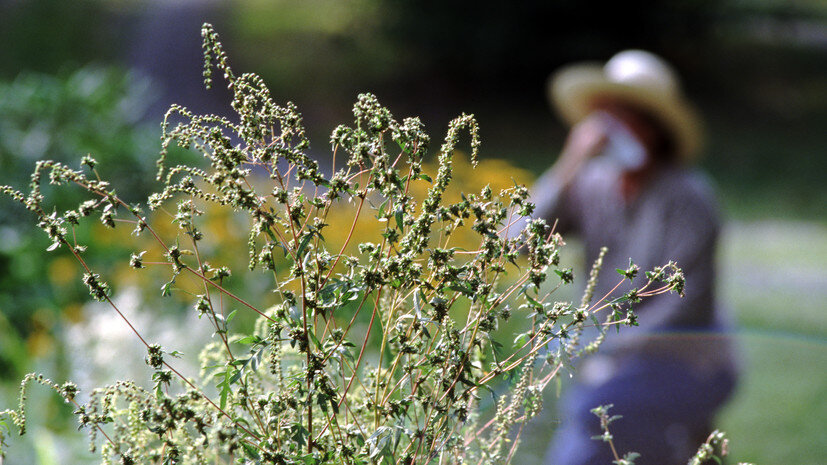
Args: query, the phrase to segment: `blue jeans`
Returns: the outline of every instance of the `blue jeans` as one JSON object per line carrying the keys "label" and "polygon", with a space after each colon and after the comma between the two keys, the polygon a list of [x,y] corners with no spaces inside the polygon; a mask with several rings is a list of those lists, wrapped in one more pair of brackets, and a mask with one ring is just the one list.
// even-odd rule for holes
{"label": "blue jeans", "polygon": [[625,453],[633,451],[641,454],[635,465],[660,465],[685,464],[711,432],[711,423],[716,412],[730,394],[735,384],[735,374],[727,371],[705,376],[694,373],[682,363],[671,360],[648,360],[640,359],[627,365],[608,381],[596,386],[573,385],[562,398],[561,410],[562,426],[556,433],[545,460],[546,465],[610,465],[614,459],[609,444],[591,438],[602,434],[599,419],[589,410],[600,405],[613,404],[608,414],[623,416],[609,425],[614,444],[622,458]]}

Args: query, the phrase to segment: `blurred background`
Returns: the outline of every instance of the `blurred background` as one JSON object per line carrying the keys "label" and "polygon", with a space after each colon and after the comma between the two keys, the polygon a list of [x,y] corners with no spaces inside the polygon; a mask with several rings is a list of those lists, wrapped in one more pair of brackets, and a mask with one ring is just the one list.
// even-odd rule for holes
{"label": "blurred background", "polygon": [[[733,458],[763,464],[822,464],[827,454],[824,420],[827,416],[827,72],[827,3],[820,0],[699,0],[600,2],[584,0],[451,2],[443,0],[256,0],[246,1],[0,0],[0,183],[24,188],[36,159],[60,159],[75,167],[87,152],[98,158],[106,175],[120,181],[119,194],[135,202],[151,191],[163,112],[173,101],[199,112],[229,114],[229,96],[220,90],[203,91],[200,24],[212,21],[222,37],[235,70],[262,74],[278,101],[293,100],[304,113],[314,155],[327,157],[330,130],[351,119],[350,108],[359,92],[371,91],[399,117],[420,115],[435,139],[443,137],[449,120],[463,112],[474,113],[480,122],[483,160],[506,160],[510,167],[487,172],[528,182],[553,162],[567,132],[550,111],[545,98],[545,80],[557,66],[580,60],[604,60],[624,48],[644,48],[663,56],[679,70],[687,95],[700,107],[706,119],[708,140],[701,165],[717,184],[727,224],[720,252],[720,295],[735,315],[745,374],[739,387],[717,424],[729,434]],[[111,381],[106,373],[92,373],[111,362],[111,350],[92,358],[95,337],[117,338],[99,310],[89,305],[70,257],[43,258],[48,241],[35,230],[27,213],[5,198],[0,204],[0,408],[15,406],[19,379],[30,370],[44,371],[56,380],[81,377]],[[87,463],[91,457],[78,437],[69,412],[52,394],[33,388],[31,422],[39,424],[24,440],[13,439],[8,463]],[[517,463],[538,463],[557,421],[552,408],[531,430]],[[90,229],[82,231],[102,257],[127,257],[130,251]],[[152,325],[152,309],[135,316]],[[140,353],[134,368],[142,374]],[[158,333],[175,326],[159,324]]]}

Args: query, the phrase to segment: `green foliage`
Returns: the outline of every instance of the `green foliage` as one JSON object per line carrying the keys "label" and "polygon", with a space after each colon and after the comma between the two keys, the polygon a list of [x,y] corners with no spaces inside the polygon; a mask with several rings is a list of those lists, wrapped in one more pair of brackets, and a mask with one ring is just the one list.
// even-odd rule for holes
{"label": "green foliage", "polygon": [[154,130],[138,124],[152,98],[149,88],[149,82],[117,69],[88,66],[71,73],[55,76],[29,72],[18,75],[13,81],[0,83],[0,165],[5,179],[16,181],[31,171],[36,161],[47,158],[63,162],[75,162],[80,154],[95,153],[106,167],[102,175],[119,179],[119,190],[130,202],[146,195],[149,186],[145,178],[151,167],[144,155],[154,147]]}
{"label": "green foliage", "polygon": [[[12,82],[0,82],[0,184],[25,183],[38,160],[47,158],[64,163],[75,163],[80,154],[100,153],[100,175],[119,179],[118,194],[132,203],[149,193],[152,164],[145,156],[157,144],[154,130],[139,122],[146,105],[151,99],[146,81],[116,69],[90,66],[57,76],[27,72],[19,74]],[[56,332],[63,321],[78,321],[85,293],[67,253],[50,263],[41,259],[42,250],[58,245],[44,237],[24,233],[31,222],[22,205],[9,204],[0,210],[0,311],[3,316],[0,339],[26,341],[35,357],[51,352]],[[88,227],[74,227],[73,232],[101,262],[110,261],[121,252],[117,244],[90,240]],[[0,378],[19,378],[25,373],[19,365],[28,363],[8,349],[0,352]],[[64,190],[58,194],[48,185],[42,191],[53,200],[55,208],[65,209],[80,203],[83,197],[79,192]],[[77,217],[66,217],[67,224],[77,226]],[[44,221],[54,223],[55,217]]]}
{"label": "green foliage", "polygon": [[23,2],[3,2],[0,6],[0,43],[6,44],[0,51],[0,75],[4,78],[15,75],[22,69],[48,73],[54,73],[71,66],[114,56],[117,28],[105,26],[100,17],[112,14],[111,9],[105,8],[104,1],[92,0],[80,0],[69,3],[58,0],[31,0]]}
{"label": "green foliage", "polygon": [[[37,161],[27,193],[5,185],[0,190],[33,213],[51,242],[50,251],[66,251],[76,259],[91,297],[112,306],[146,348],[152,390],[123,380],[92,391],[86,403],[76,402],[77,387],[43,382],[76,406],[75,415],[90,435],[90,450],[98,451],[104,463],[161,463],[330,464],[507,463],[512,459],[523,425],[540,411],[542,390],[578,355],[594,350],[610,327],[635,323],[630,306],[641,299],[683,287],[683,276],[673,263],[649,272],[646,285],[594,303],[589,290],[579,306],[551,301],[543,283],[559,286],[572,281],[573,271],[559,266],[560,237],[542,220],[529,220],[523,231],[512,230],[522,215],[532,212],[526,187],[516,185],[496,193],[489,186],[451,201],[445,195],[454,175],[454,152],[463,133],[469,133],[473,164],[480,144],[478,124],[471,114],[453,119],[437,155],[439,166],[435,177],[422,171],[431,140],[418,118],[397,119],[370,94],[361,94],[353,109],[354,122],[334,129],[329,173],[306,154],[310,144],[299,112],[293,104],[277,105],[257,74],[235,74],[211,25],[203,26],[206,86],[217,69],[232,92],[237,121],[214,115],[198,115],[174,105],[165,119],[157,176],[164,188],[148,197],[149,213],[123,199],[98,173],[97,161],[88,156],[79,171],[57,161]],[[190,297],[197,315],[214,329],[213,340],[203,347],[199,380],[183,376],[168,358],[179,355],[147,340],[110,297],[119,290],[91,268],[88,250],[76,240],[75,228],[94,217],[107,228],[131,227],[135,246],[128,263],[140,274],[152,269],[167,270],[160,294]],[[211,212],[233,209],[249,226],[246,244],[210,243],[208,223]],[[531,323],[509,348],[497,340],[497,327],[516,311]],[[267,292],[240,296],[224,282],[254,273],[270,277]],[[207,262],[218,250],[240,245],[247,251],[247,272]],[[495,417],[486,422],[479,411],[481,396],[504,378],[512,380],[508,391],[497,396]],[[46,181],[57,188],[78,188],[86,197],[74,207],[58,207],[43,188]],[[167,152],[176,146],[201,152],[207,166],[169,163]],[[0,412],[0,422],[10,418],[21,432],[26,429],[24,396],[17,409]],[[357,231],[357,221],[370,210],[379,229],[374,236]],[[579,337],[585,324],[601,328],[601,339],[584,347]],[[234,319],[238,311],[255,316],[255,327],[246,329]],[[475,238],[471,250],[458,244],[465,232]],[[420,199],[412,194],[423,184],[427,193]],[[347,211],[345,223],[336,220],[339,211]],[[601,265],[597,262],[591,275],[594,282]]]}

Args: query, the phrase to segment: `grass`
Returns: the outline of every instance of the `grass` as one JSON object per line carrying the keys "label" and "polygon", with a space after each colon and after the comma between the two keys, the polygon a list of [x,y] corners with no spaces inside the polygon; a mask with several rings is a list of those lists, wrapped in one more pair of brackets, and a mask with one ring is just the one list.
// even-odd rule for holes
{"label": "grass", "polygon": [[732,455],[735,459],[764,465],[785,464],[813,465],[822,464],[827,456],[827,443],[824,439],[824,420],[827,416],[827,315],[824,310],[827,299],[827,268],[823,261],[827,254],[827,226],[815,223],[765,221],[733,224],[725,235],[721,254],[723,299],[734,307],[739,326],[738,339],[743,359],[743,377],[734,398],[720,415],[719,424],[730,435]]}
{"label": "grass", "polygon": [[824,372],[827,349],[823,339],[807,338],[769,331],[742,330],[738,339],[744,358],[744,372],[740,386],[731,402],[720,415],[718,427],[727,432],[730,439],[732,458],[764,465],[787,464],[810,465],[823,464],[827,453],[827,444],[824,440],[824,420],[827,416],[827,384]]}

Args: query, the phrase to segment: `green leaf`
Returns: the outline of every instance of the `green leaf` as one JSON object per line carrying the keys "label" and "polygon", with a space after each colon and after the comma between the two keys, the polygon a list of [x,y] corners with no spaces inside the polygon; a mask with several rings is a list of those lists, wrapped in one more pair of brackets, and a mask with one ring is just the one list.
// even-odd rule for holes
{"label": "green leaf", "polygon": [[390,436],[391,428],[387,426],[380,426],[368,439],[366,442],[370,445],[369,452],[369,458],[374,459],[380,455],[387,446]]}
{"label": "green leaf", "polygon": [[517,347],[521,347],[526,343],[527,343],[530,338],[528,333],[520,333],[514,340],[514,346]]}
{"label": "green leaf", "polygon": [[385,214],[385,209],[390,199],[385,199],[380,205],[377,210],[377,214],[376,215],[377,218],[384,218]]}
{"label": "green leaf", "polygon": [[282,242],[278,240],[273,231],[269,228],[268,227],[265,231],[273,243],[277,246],[281,248],[283,253],[283,256],[286,257],[288,256],[288,250]]}
{"label": "green leaf", "polygon": [[522,294],[526,300],[533,306],[537,308],[541,308],[543,307],[542,303],[537,300],[531,296],[527,293]]}
{"label": "green leaf", "polygon": [[401,207],[400,207],[396,210],[395,215],[395,217],[398,229],[400,230],[400,232],[404,231],[404,218],[403,211]]}
{"label": "green leaf", "polygon": [[328,411],[328,404],[331,398],[328,396],[324,394],[317,394],[316,397],[316,404],[320,407],[323,412],[327,413]]}
{"label": "green leaf", "polygon": [[304,446],[306,442],[305,438],[307,435],[307,431],[302,424],[293,424],[293,434],[291,438],[294,442],[300,446]]}
{"label": "green leaf", "polygon": [[470,387],[476,387],[479,385],[478,384],[472,381],[467,379],[464,373],[463,373],[459,379],[459,381],[466,385]]}
{"label": "green leaf", "polygon": [[323,351],[323,347],[321,343],[317,338],[312,330],[308,330],[308,333],[309,337],[316,347],[321,351]]}
{"label": "green leaf", "polygon": [[256,449],[251,445],[247,443],[242,441],[241,444],[243,448],[245,453],[249,458],[257,460],[260,460],[261,458]]}
{"label": "green leaf", "polygon": [[[496,393],[493,389],[492,387],[487,384],[482,384],[481,387],[485,390],[489,392],[492,398],[492,401],[496,402],[496,397],[497,397]],[[559,379],[561,377],[555,377],[555,379]]]}
{"label": "green leaf", "polygon": [[414,292],[413,297],[413,304],[415,313],[418,318],[421,318],[421,302],[422,298],[420,296],[421,291],[417,292]]}
{"label": "green leaf", "polygon": [[174,278],[172,280],[168,282],[161,286],[162,295],[163,297],[167,297],[172,295],[172,285],[173,287],[175,281]]}
{"label": "green leaf", "polygon": [[225,385],[221,390],[220,395],[220,406],[222,410],[226,408],[227,400],[230,393],[231,392],[229,386]]}
{"label": "green leaf", "polygon": [[490,337],[490,335],[486,335],[488,336],[488,341],[490,342],[492,350],[495,360],[501,359],[502,355],[502,351],[503,345],[497,341]]}
{"label": "green leaf", "polygon": [[264,342],[264,341],[260,336],[256,335],[250,335],[236,341],[236,343],[241,344],[258,344]]}
{"label": "green leaf", "polygon": [[313,234],[311,233],[307,233],[303,238],[297,250],[297,257],[301,257],[304,250],[313,236]]}
{"label": "green leaf", "polygon": [[449,289],[459,292],[469,297],[473,297],[474,295],[473,290],[469,287],[459,282],[453,282],[449,287]]}
{"label": "green leaf", "polygon": [[251,356],[250,361],[250,369],[254,372],[256,371],[260,364],[261,359],[264,351],[270,344],[265,344]]}
{"label": "green leaf", "polygon": [[[242,369],[238,369],[234,371],[233,376],[229,379],[229,384],[234,384],[240,379],[242,375]],[[244,366],[248,363],[250,359],[246,359],[245,361],[244,359]]]}

